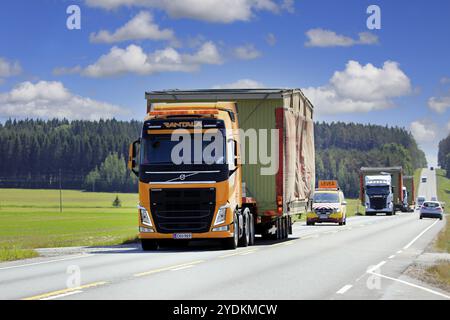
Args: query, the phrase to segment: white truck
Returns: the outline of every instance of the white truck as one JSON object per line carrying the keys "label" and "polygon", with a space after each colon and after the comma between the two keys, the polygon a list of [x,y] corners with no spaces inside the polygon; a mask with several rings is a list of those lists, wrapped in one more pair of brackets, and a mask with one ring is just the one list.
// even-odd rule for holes
{"label": "white truck", "polygon": [[392,177],[389,175],[375,175],[373,176],[365,176],[364,185],[364,195],[366,215],[375,215],[379,213],[386,213],[387,215],[391,215],[395,214],[394,197],[392,185]]}

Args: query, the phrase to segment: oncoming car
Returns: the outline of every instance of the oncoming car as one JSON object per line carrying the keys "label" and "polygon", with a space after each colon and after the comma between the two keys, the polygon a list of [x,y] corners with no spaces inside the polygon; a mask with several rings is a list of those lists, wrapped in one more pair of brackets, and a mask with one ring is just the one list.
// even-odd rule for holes
{"label": "oncoming car", "polygon": [[313,200],[312,211],[307,214],[307,225],[313,225],[316,223],[325,223],[329,222],[333,223],[337,223],[342,226],[346,224],[346,203],[343,192],[337,187],[337,181],[330,188],[330,182],[326,183],[319,181],[319,189],[316,189]]}
{"label": "oncoming car", "polygon": [[443,219],[443,211],[442,207],[440,203],[436,201],[425,201],[422,206],[420,210],[420,219],[427,218],[437,218],[441,220]]}

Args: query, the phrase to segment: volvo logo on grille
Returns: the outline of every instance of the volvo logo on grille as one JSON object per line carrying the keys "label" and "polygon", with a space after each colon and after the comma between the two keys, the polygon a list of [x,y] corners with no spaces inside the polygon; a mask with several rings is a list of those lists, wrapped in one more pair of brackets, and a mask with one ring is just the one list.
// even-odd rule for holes
{"label": "volvo logo on grille", "polygon": [[185,174],[181,174],[179,178],[181,181],[184,181],[186,177],[186,175]]}

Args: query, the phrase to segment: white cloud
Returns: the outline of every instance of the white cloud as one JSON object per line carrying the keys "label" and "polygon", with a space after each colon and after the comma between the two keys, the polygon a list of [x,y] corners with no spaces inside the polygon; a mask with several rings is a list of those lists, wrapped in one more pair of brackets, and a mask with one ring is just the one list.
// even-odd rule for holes
{"label": "white cloud", "polygon": [[261,88],[265,87],[263,83],[250,79],[241,79],[237,81],[232,83],[231,83],[220,85],[213,87],[215,89],[248,89]]}
{"label": "white cloud", "polygon": [[294,0],[283,0],[282,5],[281,3],[281,8],[285,10],[290,13],[294,13],[295,11],[295,5]]}
{"label": "white cloud", "polygon": [[428,100],[428,104],[429,108],[436,112],[440,113],[444,113],[448,107],[449,109],[450,107],[450,95],[448,96],[436,97],[432,97]]}
{"label": "white cloud", "polygon": [[128,73],[132,73],[140,75],[145,75],[162,72],[192,72],[198,70],[202,64],[217,65],[223,63],[222,58],[217,48],[213,42],[206,42],[193,54],[180,53],[176,49],[169,47],[165,49],[147,53],[139,46],[135,45],[130,45],[124,49],[117,47],[113,47],[107,54],[103,55],[94,63],[84,68],[78,66],[73,68],[57,68],[53,72],[59,74],[70,73],[79,73],[85,76],[97,78],[112,76]]}
{"label": "white cloud", "polygon": [[356,61],[349,61],[344,71],[336,71],[327,85],[319,87],[311,87],[303,89],[305,94],[312,102],[320,113],[329,114],[348,112],[367,112],[391,107],[394,105],[391,99],[410,94],[412,91],[410,80],[396,62],[388,61],[384,63],[382,68],[378,68],[370,63],[364,66]]}
{"label": "white cloud", "polygon": [[4,83],[4,78],[6,78],[19,75],[22,71],[22,67],[18,61],[10,61],[4,58],[0,57],[0,84]]}
{"label": "white cloud", "polygon": [[270,34],[267,34],[266,38],[266,42],[271,46],[275,46],[276,42],[277,44],[277,39],[275,35],[272,33],[268,33]]}
{"label": "white cloud", "polygon": [[153,22],[153,17],[149,12],[141,11],[123,26],[112,33],[106,30],[102,30],[96,33],[91,33],[90,37],[90,41],[94,43],[112,43],[133,40],[165,40],[176,41],[175,36],[173,31],[169,29],[160,29],[158,25]]}
{"label": "white cloud", "polygon": [[346,36],[340,35],[333,31],[318,28],[309,30],[306,33],[308,40],[305,44],[305,46],[310,47],[348,47],[356,45],[370,45],[378,43],[378,37],[375,35],[368,32],[362,32],[358,34],[359,38],[358,39],[354,39]]}
{"label": "white cloud", "polygon": [[210,22],[229,23],[236,21],[248,21],[253,17],[256,11],[267,11],[277,13],[283,10],[292,11],[291,1],[287,0],[280,4],[273,0],[85,0],[86,4],[92,7],[97,7],[109,10],[117,9],[122,6],[131,6],[153,8],[159,9],[164,11],[170,16],[174,18],[187,18],[201,20]]}
{"label": "white cloud", "polygon": [[239,59],[244,60],[252,60],[257,58],[261,56],[261,53],[255,48],[253,44],[249,44],[241,46],[240,46],[234,49],[234,56]]}
{"label": "white cloud", "polygon": [[437,134],[436,129],[437,131],[437,128],[435,124],[430,121],[420,120],[411,123],[410,128],[411,132],[418,143],[420,144],[428,142],[432,142],[436,140]]}
{"label": "white cloud", "polygon": [[450,82],[450,78],[448,77],[442,77],[440,81],[441,84],[449,84]]}
{"label": "white cloud", "polygon": [[127,111],[118,106],[84,97],[73,94],[60,82],[54,82],[40,81],[36,83],[26,82],[21,83],[14,87],[10,92],[0,93],[0,117],[24,118],[28,117],[45,119],[52,118],[83,119],[92,120],[105,119],[128,114]]}

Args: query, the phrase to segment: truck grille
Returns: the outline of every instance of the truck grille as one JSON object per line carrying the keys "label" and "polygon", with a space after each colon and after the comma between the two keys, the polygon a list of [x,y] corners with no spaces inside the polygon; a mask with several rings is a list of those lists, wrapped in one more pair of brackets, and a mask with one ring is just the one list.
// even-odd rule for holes
{"label": "truck grille", "polygon": [[215,188],[200,188],[196,189],[190,188],[184,189],[154,189],[150,190],[150,194],[151,210],[157,231],[161,233],[170,233],[185,232],[200,233],[209,231],[214,213],[216,201],[216,192]]}
{"label": "truck grille", "polygon": [[371,197],[370,200],[370,208],[373,209],[377,210],[386,208],[387,207],[386,202],[386,197]]}

